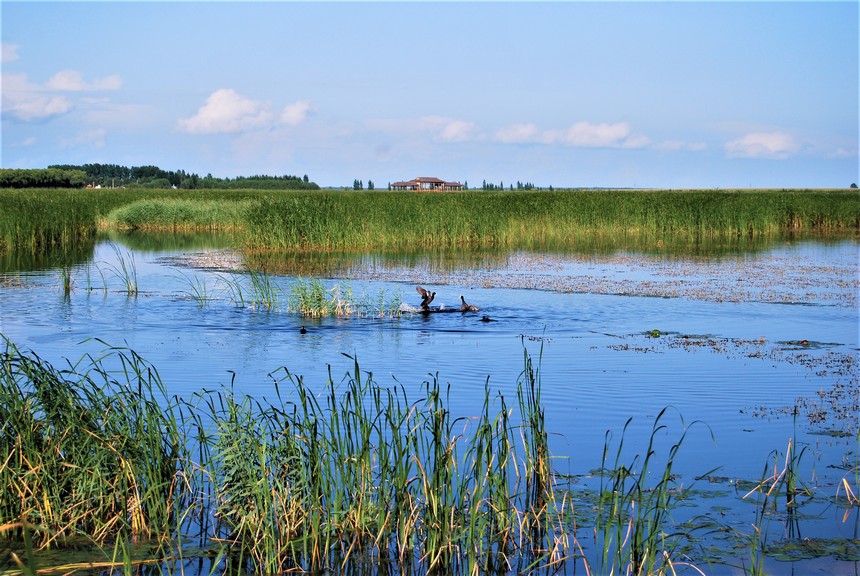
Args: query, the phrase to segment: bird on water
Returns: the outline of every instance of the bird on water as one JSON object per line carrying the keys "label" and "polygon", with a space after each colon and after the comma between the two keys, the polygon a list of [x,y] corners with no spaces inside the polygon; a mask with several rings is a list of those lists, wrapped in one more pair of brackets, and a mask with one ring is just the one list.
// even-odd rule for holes
{"label": "bird on water", "polygon": [[422,297],[421,308],[425,310],[429,309],[429,305],[433,300],[435,298],[436,292],[431,292],[425,289],[420,286],[416,286],[416,290]]}
{"label": "bird on water", "polygon": [[465,312],[470,311],[475,312],[480,310],[480,308],[474,305],[467,303],[462,295],[460,297],[461,302],[460,311]]}

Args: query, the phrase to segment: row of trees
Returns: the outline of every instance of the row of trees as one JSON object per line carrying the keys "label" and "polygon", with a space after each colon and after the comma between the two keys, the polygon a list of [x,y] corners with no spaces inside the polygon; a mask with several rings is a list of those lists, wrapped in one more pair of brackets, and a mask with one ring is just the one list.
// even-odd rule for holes
{"label": "row of trees", "polygon": [[317,184],[310,181],[307,175],[301,177],[290,175],[279,176],[257,175],[247,177],[243,176],[232,178],[217,178],[208,173],[204,178],[184,170],[167,171],[155,166],[128,167],[114,164],[86,164],[82,165],[52,165],[45,169],[0,169],[0,187],[17,187],[21,188],[42,187],[81,187],[89,185],[96,187],[125,187],[199,189],[258,189],[269,190],[292,189],[320,189]]}
{"label": "row of trees", "polygon": [[0,169],[0,188],[76,188],[84,186],[87,181],[87,173],[82,170],[71,170],[56,168],[46,169]]}
{"label": "row of trees", "polygon": [[[510,190],[532,190],[536,189],[534,184],[530,182],[523,182],[517,181],[515,185],[510,183]],[[506,190],[503,182],[496,186],[494,183],[489,183],[484,179],[482,186],[482,190]],[[554,187],[550,186],[548,190],[552,191]]]}

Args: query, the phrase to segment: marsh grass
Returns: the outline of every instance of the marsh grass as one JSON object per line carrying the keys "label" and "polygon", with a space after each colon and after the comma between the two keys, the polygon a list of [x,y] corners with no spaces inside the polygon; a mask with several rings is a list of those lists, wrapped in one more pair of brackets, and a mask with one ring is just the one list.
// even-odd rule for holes
{"label": "marsh grass", "polygon": [[[672,513],[678,502],[684,499],[691,486],[682,486],[673,471],[676,458],[689,428],[685,426],[680,438],[668,448],[665,461],[658,461],[657,440],[668,430],[663,421],[668,411],[664,408],[655,419],[644,456],[636,455],[628,465],[623,462],[625,436],[631,419],[625,424],[612,464],[608,460],[611,450],[611,435],[607,433],[604,449],[597,518],[595,524],[595,538],[602,553],[593,569],[599,574],[620,574],[651,575],[676,573],[674,563],[683,556],[683,550],[695,544],[697,536],[688,528],[683,529],[674,525]],[[652,470],[656,471],[656,484],[646,484]]]}
{"label": "marsh grass", "polygon": [[214,230],[230,233],[240,245],[255,252],[285,250],[397,250],[470,248],[576,250],[580,246],[611,248],[632,244],[659,251],[664,246],[695,246],[703,242],[736,243],[739,237],[751,239],[780,233],[847,234],[856,236],[860,230],[860,193],[848,190],[641,190],[469,191],[456,193],[308,191],[118,190],[0,189],[0,254],[18,252],[34,254],[57,248],[68,251],[94,238],[99,229],[175,230]]}
{"label": "marsh grass", "polygon": [[[629,420],[615,449],[607,433],[599,491],[590,505],[578,498],[550,452],[541,394],[540,365],[525,349],[513,406],[486,381],[483,400],[468,418],[451,412],[452,387],[430,373],[413,400],[402,385],[382,386],[351,357],[351,371],[313,387],[284,367],[270,374],[274,401],[252,398],[238,391],[235,382],[219,390],[202,390],[185,401],[167,397],[157,369],[128,348],[109,347],[60,369],[4,339],[5,349],[0,356],[0,530],[0,537],[16,554],[19,574],[54,568],[69,572],[82,566],[68,561],[47,565],[39,551],[94,546],[103,568],[132,572],[144,565],[167,567],[184,558],[201,558],[211,572],[283,573],[289,571],[347,572],[369,564],[422,574],[548,573],[581,566],[586,574],[673,574],[687,568],[702,574],[686,557],[702,536],[695,524],[676,524],[674,514],[690,490],[675,473],[675,463],[690,427],[683,424],[679,439],[668,439],[667,409],[656,417],[643,455],[629,456],[625,441]],[[803,452],[789,443],[784,459],[776,453],[761,481],[746,496],[757,495],[755,534],[750,536],[751,574],[761,573],[767,517],[784,495],[786,518],[796,517],[800,496],[809,492],[797,476]],[[856,491],[846,482],[840,485],[850,506],[856,506]],[[583,546],[585,535],[577,517],[594,537],[594,546]]]}
{"label": "marsh grass", "polygon": [[[199,276],[186,274],[180,271],[183,282],[189,287],[185,294],[192,299],[202,308],[206,306],[209,301],[213,298],[212,292],[212,288],[207,284],[206,279]],[[241,293],[238,295],[241,297]]]}
{"label": "marsh grass", "polygon": [[88,364],[78,363],[60,371],[34,354],[23,354],[5,338],[0,377],[0,444],[6,457],[0,465],[0,483],[4,490],[0,505],[0,524],[21,518],[20,528],[13,528],[6,534],[27,539],[26,525],[39,527],[31,532],[34,544],[40,548],[60,547],[82,534],[96,544],[105,544],[124,534],[137,541],[168,533],[174,528],[175,512],[185,497],[175,478],[177,462],[183,457],[184,441],[163,394],[163,387],[155,369],[130,350],[112,349],[120,380],[97,359],[87,356]]}
{"label": "marsh grass", "polygon": [[243,227],[244,215],[252,200],[235,201],[168,198],[149,198],[136,201],[113,210],[105,218],[104,225],[118,229],[187,231],[210,230],[232,231]]}
{"label": "marsh grass", "polygon": [[490,247],[510,249],[574,249],[581,243],[593,245],[596,238],[608,242],[631,237],[650,245],[675,242],[678,237],[692,239],[765,235],[788,231],[814,231],[818,233],[860,229],[860,195],[846,191],[642,191],[571,190],[550,192],[495,192],[473,191],[458,193],[371,192],[350,194],[337,192],[295,193],[275,198],[270,196],[248,207],[246,246],[259,250],[415,249],[424,248]]}
{"label": "marsh grass", "polygon": [[125,291],[128,296],[137,296],[139,292],[139,287],[136,264],[132,252],[123,253],[122,249],[116,244],[110,244],[116,258],[116,263],[107,263],[106,265],[121,282]]}
{"label": "marsh grass", "polygon": [[[811,499],[813,493],[805,484],[799,474],[801,461],[806,449],[797,450],[795,440],[789,439],[784,456],[776,450],[772,451],[770,457],[772,463],[766,464],[759,482],[742,497],[746,500],[756,495],[756,512],[752,530],[748,538],[749,556],[750,564],[746,570],[753,576],[765,573],[763,562],[767,553],[768,539],[768,518],[782,514],[784,518],[784,537],[790,539],[799,538],[799,509],[805,504],[800,499],[803,495]],[[784,497],[784,510],[780,512],[779,497]]]}
{"label": "marsh grass", "polygon": [[[29,551],[72,545],[79,537],[103,549],[106,559],[124,568],[176,557],[175,545],[193,524],[228,565],[256,572],[345,567],[360,557],[423,567],[428,571],[476,571],[504,566],[520,556],[539,567],[563,560],[557,541],[568,538],[562,514],[553,511],[553,487],[537,487],[535,482],[553,482],[551,475],[535,476],[534,470],[547,470],[548,462],[532,463],[534,447],[545,443],[541,413],[515,416],[500,394],[493,400],[487,385],[483,412],[476,421],[454,417],[447,406],[450,389],[434,377],[425,382],[423,399],[409,400],[403,386],[382,387],[354,361],[354,371],[338,384],[331,376],[322,391],[316,393],[285,368],[272,375],[277,402],[271,405],[234,392],[234,388],[200,393],[186,403],[166,398],[157,371],[131,350],[110,347],[100,356],[89,355],[61,370],[5,341],[0,382],[0,437],[6,458],[0,465],[0,537],[9,540],[33,538]],[[536,410],[539,383],[527,369],[520,384],[521,409]],[[141,555],[141,544],[160,541],[153,551]]]}

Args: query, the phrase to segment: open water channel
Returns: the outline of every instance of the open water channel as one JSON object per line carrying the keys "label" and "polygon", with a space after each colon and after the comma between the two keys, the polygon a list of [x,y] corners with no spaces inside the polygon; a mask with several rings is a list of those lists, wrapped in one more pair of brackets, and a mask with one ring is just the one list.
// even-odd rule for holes
{"label": "open water channel", "polygon": [[[152,249],[118,239],[97,242],[91,252],[71,268],[72,288],[65,293],[60,269],[9,265],[0,276],[0,333],[23,350],[31,350],[58,366],[110,345],[130,347],[157,367],[170,395],[183,396],[228,385],[255,398],[275,400],[271,374],[283,366],[322,391],[330,372],[336,383],[355,367],[353,358],[382,385],[402,384],[412,399],[421,397],[424,381],[434,376],[450,387],[450,410],[467,419],[480,411],[486,385],[513,400],[525,352],[538,362],[554,467],[585,489],[600,465],[608,430],[616,445],[629,418],[624,447],[633,455],[644,453],[656,415],[668,406],[663,452],[690,426],[675,467],[683,484],[700,486],[699,496],[682,515],[703,514],[737,533],[751,533],[756,511],[755,497],[743,498],[750,486],[783,464],[789,441],[802,450],[801,477],[811,492],[799,516],[776,510],[767,520],[768,574],[859,574],[860,526],[857,507],[844,507],[843,477],[857,491],[858,443],[858,349],[858,241],[828,243],[780,241],[750,252],[702,257],[673,257],[623,253],[588,255],[515,253],[457,260],[426,256],[403,259],[361,254],[317,276],[329,286],[339,283],[368,305],[360,315],[311,319],[287,310],[288,293],[298,278],[292,274],[269,274],[282,297],[270,308],[238,302],[228,282],[247,282],[242,258],[231,251],[191,244]],[[724,563],[702,567],[709,574],[743,574],[749,552],[727,536],[714,542]],[[482,309],[476,313],[418,314],[417,283],[437,292],[433,306],[459,307],[459,295]],[[130,297],[119,272],[124,264],[134,266],[139,293]],[[401,314],[378,314],[375,305],[399,301]]]}

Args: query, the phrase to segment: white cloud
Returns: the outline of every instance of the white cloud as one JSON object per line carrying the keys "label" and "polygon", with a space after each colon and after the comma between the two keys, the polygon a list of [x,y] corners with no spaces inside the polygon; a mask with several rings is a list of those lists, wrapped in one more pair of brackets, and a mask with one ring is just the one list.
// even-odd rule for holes
{"label": "white cloud", "polygon": [[84,81],[80,72],[72,70],[63,70],[50,78],[46,85],[50,89],[60,91],[86,91],[117,90],[121,87],[122,81],[120,76],[116,75],[112,75],[89,83]]}
{"label": "white cloud", "polygon": [[604,123],[594,124],[582,121],[572,125],[562,134],[562,142],[570,146],[588,148],[642,148],[648,144],[649,140],[646,136],[632,133],[630,126],[626,122],[611,124]]}
{"label": "white cloud", "polygon": [[774,132],[757,132],[747,134],[740,138],[726,143],[724,147],[729,157],[785,159],[795,154],[799,149],[799,145],[793,136],[785,132],[776,131]]}
{"label": "white cloud", "polygon": [[471,122],[440,116],[424,116],[419,118],[401,119],[378,119],[366,121],[366,126],[371,129],[386,132],[396,136],[411,135],[418,133],[429,134],[433,140],[440,142],[465,142],[476,138],[475,130],[477,125]]}
{"label": "white cloud", "polygon": [[0,56],[1,54],[0,60],[2,63],[6,63],[14,61],[19,59],[18,50],[21,47],[17,44],[3,43],[0,46]]}
{"label": "white cloud", "polygon": [[257,101],[244,97],[231,89],[219,89],[212,93],[196,114],[188,118],[178,120],[178,126],[180,130],[194,134],[229,133],[236,133],[271,124],[274,119],[270,102]]}
{"label": "white cloud", "polygon": [[501,129],[496,132],[495,137],[497,141],[508,144],[529,143],[540,141],[540,135],[538,129],[534,124],[529,123],[527,124],[515,124]]}
{"label": "white cloud", "polygon": [[65,70],[55,75],[44,85],[31,83],[25,74],[2,74],[2,113],[24,121],[44,120],[48,118],[65,114],[74,108],[72,101],[63,95],[54,92],[114,90],[121,86],[121,80],[119,76],[114,75],[88,83],[83,80],[80,73],[70,70]]}
{"label": "white cloud", "polygon": [[20,74],[2,74],[2,113],[26,121],[43,119],[64,114],[72,109],[72,103],[64,97],[45,94],[41,87],[28,82],[26,75]]}
{"label": "white cloud", "polygon": [[302,123],[313,109],[311,103],[307,101],[299,101],[285,106],[280,117],[281,122],[290,126],[296,126]]}
{"label": "white cloud", "polygon": [[541,131],[533,124],[515,124],[498,130],[495,134],[496,141],[507,144],[537,143],[548,144],[562,144],[573,147],[592,148],[643,148],[651,142],[647,136],[633,132],[627,123],[605,124],[594,124],[582,121],[574,124],[566,129]]}
{"label": "white cloud", "polygon": [[438,140],[446,142],[463,142],[471,139],[475,127],[475,123],[457,120],[452,120],[445,123],[441,130],[436,136]]}

